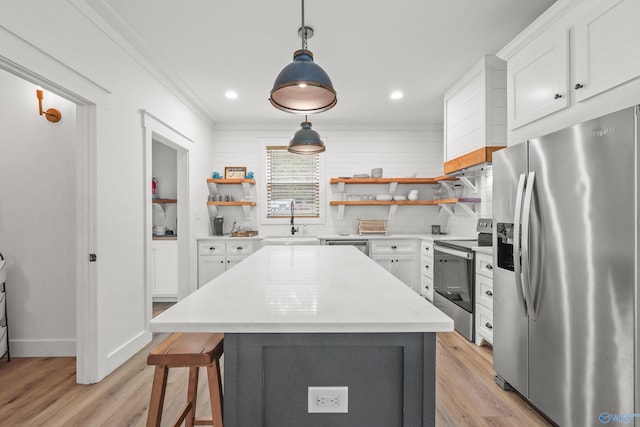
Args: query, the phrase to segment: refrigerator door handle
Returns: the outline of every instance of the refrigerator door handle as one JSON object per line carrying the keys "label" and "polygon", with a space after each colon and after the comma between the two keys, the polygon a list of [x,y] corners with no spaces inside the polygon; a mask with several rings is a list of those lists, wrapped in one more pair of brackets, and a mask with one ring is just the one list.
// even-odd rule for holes
{"label": "refrigerator door handle", "polygon": [[528,317],[527,310],[527,306],[525,301],[523,289],[521,261],[521,243],[520,239],[521,231],[522,207],[523,197],[526,180],[526,174],[520,174],[516,194],[513,239],[513,260],[516,285],[516,291],[518,299],[523,310],[524,315]]}
{"label": "refrigerator door handle", "polygon": [[536,321],[537,317],[532,299],[530,273],[529,246],[529,232],[531,208],[533,196],[533,192],[535,181],[535,172],[529,172],[526,182],[524,198],[522,221],[522,268],[523,290],[525,302],[527,309],[529,318]]}

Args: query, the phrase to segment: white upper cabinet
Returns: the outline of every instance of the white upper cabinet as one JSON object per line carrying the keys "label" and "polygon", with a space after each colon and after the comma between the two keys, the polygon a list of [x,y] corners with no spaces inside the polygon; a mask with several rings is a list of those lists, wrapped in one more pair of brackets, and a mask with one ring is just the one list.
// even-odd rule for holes
{"label": "white upper cabinet", "polygon": [[[508,123],[510,144],[516,134],[519,140],[527,139],[533,134],[541,134],[638,103],[637,93],[640,86],[640,0],[560,0],[498,53],[498,57],[507,61]],[[521,128],[531,124],[526,131]]]}
{"label": "white upper cabinet", "polygon": [[603,1],[578,16],[575,26],[575,82],[574,86],[576,102],[579,102],[640,76],[640,0],[618,0],[616,1]]}
{"label": "white upper cabinet", "polygon": [[569,30],[546,33],[537,38],[511,58],[508,63],[507,89],[508,95],[508,116],[509,128],[515,128],[555,112],[568,106],[569,64]]}
{"label": "white upper cabinet", "polygon": [[485,147],[501,147],[506,145],[506,63],[495,56],[485,56],[452,86],[444,95],[444,150],[445,174],[489,160],[484,157]]}

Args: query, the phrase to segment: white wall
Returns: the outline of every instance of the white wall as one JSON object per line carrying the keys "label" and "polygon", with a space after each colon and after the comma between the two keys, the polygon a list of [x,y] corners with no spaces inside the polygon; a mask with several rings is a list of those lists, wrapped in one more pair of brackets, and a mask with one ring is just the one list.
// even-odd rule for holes
{"label": "white wall", "polygon": [[[443,174],[443,134],[441,126],[418,128],[407,126],[396,129],[372,125],[354,125],[348,127],[332,125],[314,125],[314,129],[319,132],[325,141],[327,149],[321,156],[324,166],[324,190],[326,202],[326,222],[320,225],[313,224],[307,225],[307,233],[313,235],[356,232],[356,219],[383,219],[387,217],[388,207],[347,207],[342,221],[338,216],[338,207],[328,207],[329,201],[334,199],[333,193],[338,189],[328,184],[331,177],[350,176],[359,173],[370,173],[372,168],[382,167],[384,177],[401,177],[415,172],[420,177],[436,177]],[[258,195],[258,204],[262,202],[264,179],[261,172],[265,157],[260,142],[266,140],[286,145],[296,129],[295,125],[289,129],[247,128],[243,129],[233,128],[217,129],[214,134],[210,173],[216,171],[223,173],[225,166],[247,166],[247,170],[255,173]],[[403,233],[430,232],[431,224],[439,224],[445,229],[448,216],[433,206],[400,206],[388,225],[389,233]],[[257,227],[262,235],[281,235],[289,233],[288,220],[281,225],[265,225],[258,218],[260,209],[256,208],[253,220],[246,223],[241,208],[221,208],[220,212],[225,218],[225,232],[229,232],[234,221],[241,225]],[[388,186],[352,185],[346,189],[353,194],[383,194],[388,192]],[[420,198],[431,199],[436,186],[420,185],[416,186],[400,186],[396,194],[406,194],[412,188],[418,189]],[[296,224],[303,225],[305,220],[299,219]],[[205,187],[204,178],[201,185]]]}
{"label": "white wall", "polygon": [[3,117],[0,135],[0,252],[8,259],[7,272],[7,291],[12,356],[75,356],[76,344],[75,293],[76,289],[75,268],[75,204],[76,200],[75,187],[76,109],[76,105],[48,92],[44,94],[43,109],[56,108],[62,112],[62,120],[53,124],[39,114],[35,91],[37,87],[0,69],[0,117]]}
{"label": "white wall", "polygon": [[[143,193],[149,184],[145,181],[143,171],[144,157],[140,110],[144,109],[194,141],[190,151],[191,201],[194,214],[190,219],[193,236],[206,233],[208,220],[198,217],[193,208],[206,200],[206,186],[200,187],[203,178],[209,174],[211,154],[208,144],[212,137],[210,124],[196,115],[149,72],[145,62],[126,53],[116,44],[119,40],[96,27],[89,19],[97,19],[79,2],[46,2],[29,0],[18,3],[2,0],[0,4],[3,12],[0,16],[0,56],[25,69],[37,78],[43,78],[51,87],[60,86],[95,105],[95,162],[96,182],[93,190],[97,207],[95,222],[95,249],[98,259],[93,266],[98,287],[94,299],[97,322],[95,328],[98,344],[95,364],[97,375],[90,380],[100,380],[145,345],[150,338],[145,321],[145,304],[146,300],[144,258],[145,251],[144,212],[146,201]],[[48,312],[39,312],[30,317],[31,322],[47,321]],[[196,278],[194,274],[190,280],[196,288]]]}

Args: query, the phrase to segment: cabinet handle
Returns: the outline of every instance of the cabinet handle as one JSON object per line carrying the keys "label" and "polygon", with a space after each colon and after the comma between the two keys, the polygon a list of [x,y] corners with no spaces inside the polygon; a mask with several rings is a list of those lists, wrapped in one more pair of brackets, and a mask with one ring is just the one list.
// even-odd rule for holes
{"label": "cabinet handle", "polygon": [[243,251],[243,247],[239,246],[238,248],[237,246],[237,250],[241,251],[242,249]]}
{"label": "cabinet handle", "polygon": [[230,263],[230,260],[227,260],[227,263]]}
{"label": "cabinet handle", "polygon": [[224,264],[224,260],[221,260],[220,263]]}
{"label": "cabinet handle", "polygon": [[485,327],[489,329],[492,329],[493,328],[491,324],[487,322],[486,324],[485,322]]}
{"label": "cabinet handle", "polygon": [[485,291],[485,293],[486,295],[492,297],[490,296],[494,296],[493,295],[492,291],[489,290]]}
{"label": "cabinet handle", "polygon": [[430,288],[429,286],[425,286],[425,287],[428,291]]}
{"label": "cabinet handle", "polygon": [[431,249],[429,247],[425,247],[425,250],[428,251]]}
{"label": "cabinet handle", "polygon": [[558,93],[557,92],[554,96],[554,100],[555,98],[556,100],[563,97],[562,96],[562,95]]}
{"label": "cabinet handle", "polygon": [[486,264],[486,267],[484,267],[488,270],[492,270],[493,268],[491,264]]}
{"label": "cabinet handle", "polygon": [[584,87],[583,84],[577,83],[574,88],[576,89],[574,90],[578,90]]}
{"label": "cabinet handle", "polygon": [[217,248],[213,247],[210,247],[209,250],[214,250]]}
{"label": "cabinet handle", "polygon": [[429,265],[425,265],[426,270],[427,269],[430,269],[430,266]]}
{"label": "cabinet handle", "polygon": [[391,249],[397,249],[397,246],[393,245],[395,246],[391,246]]}

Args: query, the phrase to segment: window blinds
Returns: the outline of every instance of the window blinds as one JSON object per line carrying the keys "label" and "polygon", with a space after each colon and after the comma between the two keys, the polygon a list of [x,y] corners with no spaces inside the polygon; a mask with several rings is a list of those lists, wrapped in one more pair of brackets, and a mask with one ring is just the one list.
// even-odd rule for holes
{"label": "window blinds", "polygon": [[286,146],[267,146],[267,171],[266,175],[267,187],[267,218],[291,217],[291,202],[294,201],[294,216],[299,217],[318,218],[320,214],[320,178],[319,155],[300,155],[289,153]]}

